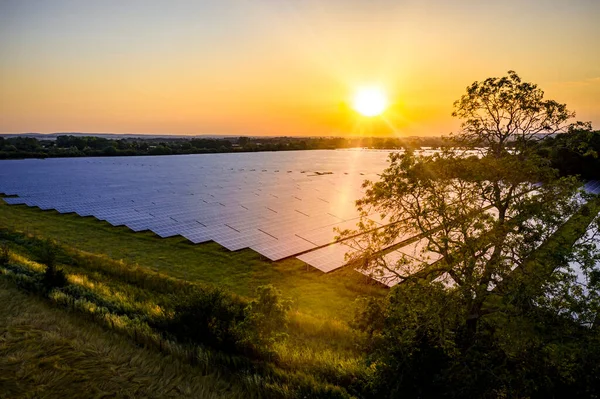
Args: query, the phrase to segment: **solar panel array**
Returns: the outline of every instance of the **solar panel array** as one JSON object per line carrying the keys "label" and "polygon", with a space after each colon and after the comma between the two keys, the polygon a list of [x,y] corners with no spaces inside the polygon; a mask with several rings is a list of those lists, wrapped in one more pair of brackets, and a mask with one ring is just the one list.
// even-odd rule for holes
{"label": "solar panel array", "polygon": [[[181,235],[195,244],[212,240],[231,250],[251,248],[272,260],[278,260],[335,242],[334,228],[353,228],[358,218],[354,202],[363,196],[362,181],[375,178],[387,165],[387,151],[352,150],[287,152],[191,155],[184,156],[39,159],[0,161],[0,192],[19,197],[4,199],[8,204],[25,204],[46,210],[54,209],[61,213],[76,213],[82,216],[92,216],[116,226],[125,226],[134,231],[150,230],[162,237]],[[384,223],[377,215],[373,215],[375,222]]]}
{"label": "solar panel array", "polygon": [[[76,213],[81,216],[92,216],[116,226],[125,226],[134,231],[150,230],[163,238],[180,235],[194,243],[214,241],[232,251],[249,248],[274,261],[293,256],[324,272],[336,270],[346,264],[345,256],[349,249],[346,243],[335,241],[336,229],[353,229],[359,219],[354,202],[363,196],[362,184],[365,179],[376,180],[387,164],[388,151],[366,150],[322,150],[316,151],[274,152],[145,157],[66,158],[41,160],[37,159],[0,161],[0,193],[19,196],[3,199],[10,204],[24,204],[45,210],[54,209],[61,213]],[[423,252],[423,243],[418,241],[389,253],[387,257],[407,256],[416,260],[436,261],[435,255]],[[600,181],[586,183],[586,191],[600,194]],[[374,213],[371,217],[380,227],[388,223]],[[395,285],[394,279],[382,278],[386,285]],[[411,237],[398,237],[397,244]]]}

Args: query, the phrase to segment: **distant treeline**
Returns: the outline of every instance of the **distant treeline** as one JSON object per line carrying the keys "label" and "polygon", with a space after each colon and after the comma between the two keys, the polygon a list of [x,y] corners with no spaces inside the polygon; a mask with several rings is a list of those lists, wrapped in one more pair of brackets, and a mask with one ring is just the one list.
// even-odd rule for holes
{"label": "distant treeline", "polygon": [[[92,136],[80,136],[64,135],[52,140],[23,137],[0,138],[0,159],[99,156],[123,156],[189,154],[244,152],[357,148],[390,149],[432,147],[437,148],[447,145],[442,137],[378,138],[343,138],[281,137],[265,138],[245,137],[223,138],[132,138],[110,139]],[[546,138],[539,143],[539,154],[549,159],[554,167],[564,175],[579,175],[585,179],[600,179],[600,131],[573,130],[568,133]]]}
{"label": "distant treeline", "polygon": [[542,156],[549,159],[553,167],[559,170],[562,175],[579,175],[582,179],[593,180],[600,179],[600,131],[580,130],[574,130],[567,133],[548,138],[540,142],[538,153]]}
{"label": "distant treeline", "polygon": [[445,141],[440,137],[386,138],[337,138],[285,137],[263,138],[246,137],[224,138],[133,138],[111,139],[92,136],[81,136],[63,135],[53,140],[22,137],[0,138],[0,159],[96,156],[123,156],[188,154],[242,152],[330,149],[365,147],[369,148],[384,149],[435,147],[443,146]]}

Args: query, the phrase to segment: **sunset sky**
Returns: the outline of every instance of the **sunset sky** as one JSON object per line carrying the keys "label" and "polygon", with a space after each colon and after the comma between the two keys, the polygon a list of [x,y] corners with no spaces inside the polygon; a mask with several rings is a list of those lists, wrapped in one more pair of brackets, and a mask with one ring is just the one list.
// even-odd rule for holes
{"label": "sunset sky", "polygon": [[[287,135],[441,135],[457,130],[458,122],[451,117],[452,104],[472,81],[503,75],[511,68],[525,80],[539,84],[548,97],[568,104],[580,120],[591,121],[597,130],[600,125],[600,0],[499,1],[361,1],[357,0],[297,1],[286,0],[122,1],[0,1],[0,133],[41,132],[93,132],[175,134]],[[358,87],[374,83],[384,88],[392,105],[381,118],[362,118],[351,108],[352,96]]]}

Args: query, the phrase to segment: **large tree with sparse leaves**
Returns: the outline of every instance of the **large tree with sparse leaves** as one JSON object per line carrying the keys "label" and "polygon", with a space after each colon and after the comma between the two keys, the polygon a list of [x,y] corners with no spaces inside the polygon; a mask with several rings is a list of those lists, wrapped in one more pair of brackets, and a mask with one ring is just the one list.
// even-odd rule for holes
{"label": "large tree with sparse leaves", "polygon": [[[575,244],[582,231],[572,234],[565,234],[560,228],[581,209],[582,198],[576,194],[581,184],[573,177],[560,177],[547,160],[532,152],[533,144],[545,134],[555,134],[567,130],[569,121],[574,115],[564,104],[544,99],[544,92],[534,84],[523,82],[515,72],[509,71],[508,76],[473,83],[456,103],[453,115],[462,119],[462,129],[450,138],[453,147],[432,156],[420,156],[410,151],[390,154],[389,165],[376,182],[365,182],[366,195],[357,204],[363,216],[357,230],[343,232],[342,237],[355,236],[348,241],[353,250],[347,255],[352,264],[384,282],[402,282],[414,280],[443,282],[447,287],[460,293],[465,307],[465,325],[471,337],[476,333],[479,319],[496,309],[485,304],[489,297],[502,294],[511,279],[523,271],[537,274],[538,286],[542,286],[558,267],[566,265],[577,248]],[[564,239],[562,255],[551,262],[539,260],[542,243]],[[411,241],[422,241],[420,254],[409,256],[395,251]],[[389,219],[390,224],[381,229],[367,217],[376,212]],[[593,215],[582,219],[576,228],[585,229]]]}
{"label": "large tree with sparse leaves", "polygon": [[[522,397],[557,395],[588,397],[598,394],[600,350],[600,279],[598,243],[600,199],[580,193],[581,183],[573,176],[560,176],[536,144],[545,137],[592,126],[568,123],[574,115],[564,104],[544,99],[544,92],[533,84],[524,82],[511,70],[506,76],[473,83],[455,104],[453,115],[462,120],[461,130],[449,138],[451,146],[429,157],[409,151],[390,154],[389,165],[376,181],[365,181],[365,196],[356,203],[362,215],[356,230],[339,234],[352,249],[346,257],[352,266],[387,284],[396,284],[385,300],[368,299],[357,314],[355,326],[364,332],[375,397]],[[377,212],[390,223],[382,227],[368,217]],[[415,253],[404,248],[417,248]]]}

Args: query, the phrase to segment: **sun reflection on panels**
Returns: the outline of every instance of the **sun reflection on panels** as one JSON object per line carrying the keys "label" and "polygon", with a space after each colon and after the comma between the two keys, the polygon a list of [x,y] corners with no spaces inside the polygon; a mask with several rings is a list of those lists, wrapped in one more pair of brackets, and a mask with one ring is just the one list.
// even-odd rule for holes
{"label": "sun reflection on panels", "polygon": [[180,235],[195,243],[214,241],[231,250],[252,248],[273,261],[301,253],[334,242],[336,234],[334,228],[354,228],[359,216],[354,202],[363,196],[362,182],[366,179],[374,179],[387,165],[387,152],[363,150],[324,151],[221,154],[157,157],[99,158],[79,158],[36,160],[0,161],[0,191],[18,198],[6,198],[6,202],[56,210],[62,213],[75,212],[82,216],[92,216],[116,226],[125,226],[134,231],[149,230],[164,238]]}
{"label": "sun reflection on panels", "polygon": [[[196,244],[213,241],[232,251],[249,248],[274,261],[293,256],[324,272],[330,272],[346,265],[345,255],[351,249],[343,242],[336,242],[337,230],[354,229],[360,217],[354,202],[365,194],[361,184],[367,179],[374,181],[387,165],[388,151],[350,150],[245,153],[152,157],[35,159],[0,161],[0,193],[17,196],[2,199],[9,204],[22,204],[43,209],[94,217],[116,226],[125,226],[134,231],[150,230],[162,238],[181,236]],[[439,256],[427,250],[425,240],[410,240],[410,236],[399,236],[391,245],[393,250],[388,256],[404,256],[417,262],[431,263],[439,260]],[[391,218],[374,213],[368,216],[378,228],[389,223]],[[592,194],[600,191],[600,182],[586,183],[585,189]],[[389,275],[376,276],[372,273],[364,272],[389,285],[395,282]]]}

